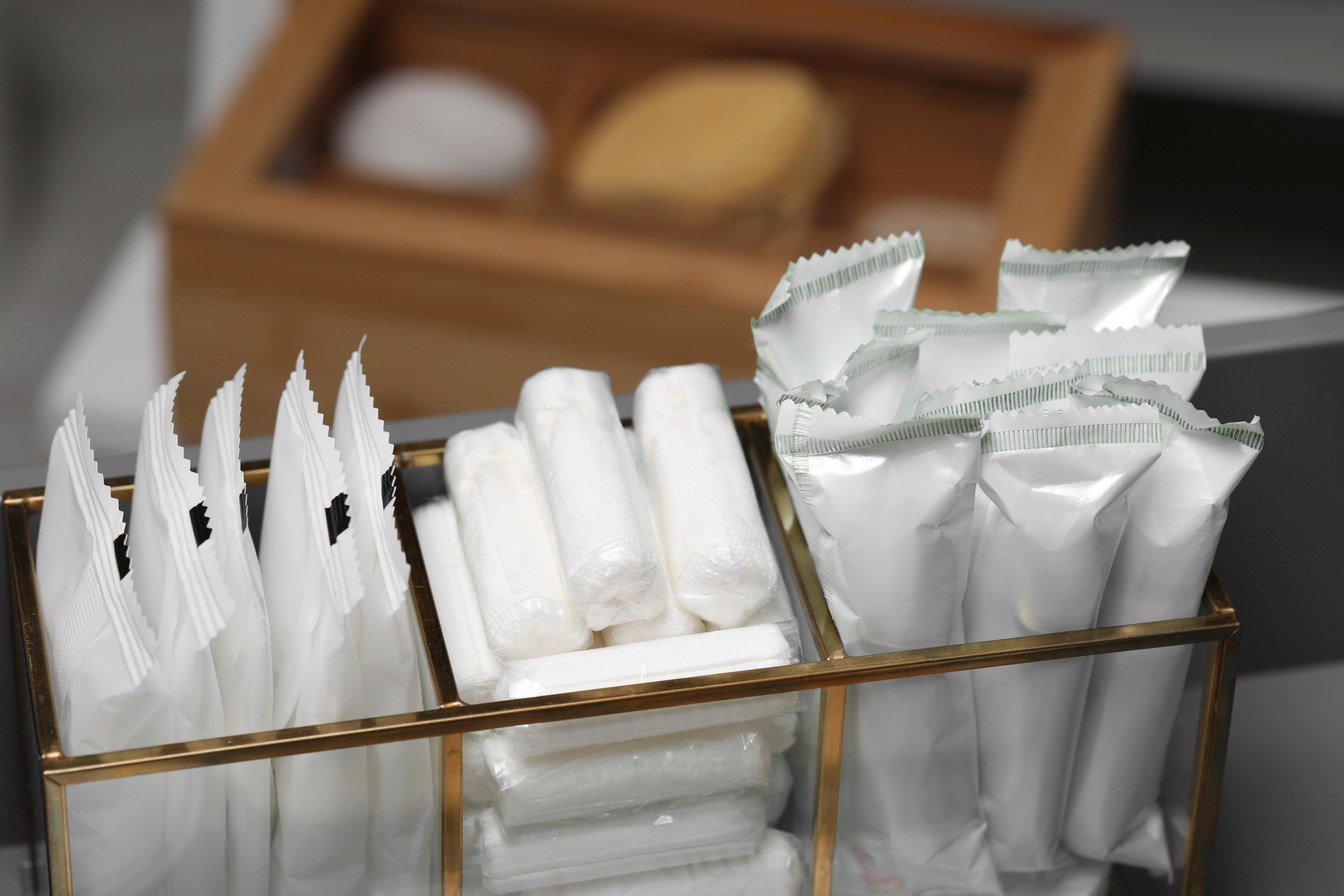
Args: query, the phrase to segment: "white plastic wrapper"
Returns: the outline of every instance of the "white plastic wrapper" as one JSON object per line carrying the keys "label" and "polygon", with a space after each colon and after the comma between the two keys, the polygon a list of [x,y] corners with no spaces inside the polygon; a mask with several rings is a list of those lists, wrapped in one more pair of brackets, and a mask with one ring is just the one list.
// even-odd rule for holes
{"label": "white plastic wrapper", "polygon": [[[225,714],[210,644],[234,612],[233,594],[227,589],[220,563],[220,542],[209,519],[200,482],[181,449],[173,428],[173,407],[180,374],[154,392],[143,414],[128,544],[137,598],[157,643],[156,662],[167,683],[173,710],[166,738],[170,743],[225,735]],[[166,777],[165,825],[172,841],[166,885],[169,892],[227,893],[225,768],[218,766],[176,772]]]}
{"label": "white plastic wrapper", "polygon": [[484,740],[489,734],[485,732],[468,732],[463,734],[463,798],[466,805],[475,808],[483,807],[489,804],[491,799],[491,777],[484,753]]}
{"label": "white plastic wrapper", "polygon": [[[700,618],[684,609],[673,595],[667,602],[662,612],[648,620],[638,620],[609,627],[601,633],[602,645],[609,646],[693,634],[704,631],[706,626]],[[625,429],[625,436],[651,509],[654,503],[649,492],[649,482],[638,437],[632,429]],[[660,532],[657,539],[663,557],[665,569],[670,569],[667,559],[667,540]],[[653,520],[655,533],[659,528],[658,515],[654,514]]]}
{"label": "white plastic wrapper", "polygon": [[487,639],[492,651],[503,660],[515,660],[585,649],[593,642],[591,632],[567,594],[557,553],[546,521],[546,512],[527,445],[513,425],[503,422],[459,433],[448,440],[444,458],[445,474],[458,516],[466,559],[478,598]]}
{"label": "white plastic wrapper", "polygon": [[531,377],[522,386],[515,420],[531,447],[539,472],[568,595],[590,628],[598,631],[620,623],[651,619],[664,610],[670,592],[645,495],[604,372],[552,367]]}
{"label": "white plastic wrapper", "polygon": [[1015,240],[1008,240],[1001,255],[997,310],[1039,310],[1065,313],[1073,326],[1095,330],[1153,326],[1165,299],[1183,272],[1190,246],[1180,241],[1139,245],[1105,250],[1055,251],[1039,250]]}
{"label": "white plastic wrapper", "polygon": [[[781,750],[772,754],[771,767],[768,785],[766,790],[767,822],[772,825],[778,824],[786,811],[792,792],[795,779],[788,761]],[[793,744],[791,740],[784,750]],[[796,714],[789,715],[796,720]],[[770,743],[772,750],[776,744]],[[796,733],[796,721],[793,731]]]}
{"label": "white plastic wrapper", "polygon": [[[495,694],[497,699],[513,699],[785,665],[798,659],[778,625],[763,624],[547,657],[509,664]],[[635,737],[646,737],[762,719],[797,710],[799,699],[797,693],[786,693],[654,710],[633,715],[623,714],[504,728],[512,756],[523,756],[620,742]]]}
{"label": "white plastic wrapper", "polygon": [[[36,572],[44,635],[51,667],[57,721],[64,753],[80,755],[169,743],[172,708],[166,683],[155,659],[156,642],[138,604],[125,546],[125,524],[122,512],[97,469],[80,400],[59,427],[52,443],[36,550]],[[67,791],[70,860],[74,891],[84,896],[154,896],[164,893],[173,843],[165,827],[166,775],[148,775],[72,785]]]}
{"label": "white plastic wrapper", "polygon": [[[219,389],[209,403],[202,431],[198,474],[219,555],[221,573],[234,605],[234,612],[211,646],[225,717],[225,733],[231,735],[270,730],[273,719],[273,681],[270,634],[256,549],[249,530],[246,489],[240,463],[241,404],[245,367]],[[269,759],[226,765],[228,882],[231,896],[267,893],[270,861],[272,771]]]}
{"label": "white plastic wrapper", "polygon": [[[827,601],[849,653],[864,654],[950,644],[956,635],[969,562],[972,513],[980,452],[980,417],[939,417],[879,427],[863,419],[802,406],[786,399],[781,404],[775,451],[820,525],[820,537],[810,544]],[[865,684],[851,689],[843,765],[843,849],[853,857],[851,878],[918,881],[921,886],[980,893],[998,892],[985,844],[985,823],[977,801],[973,712],[963,675]]]}
{"label": "white plastic wrapper", "polygon": [[781,399],[822,409],[830,409],[881,424],[901,421],[911,416],[914,399],[919,394],[918,373],[923,342],[931,335],[932,330],[917,330],[894,337],[874,339],[857,348],[844,363],[834,379],[826,382],[812,381],[785,392]]}
{"label": "white plastic wrapper", "polygon": [[1070,329],[1053,333],[1014,333],[1009,336],[1009,371],[1015,375],[1037,368],[1087,361],[1091,374],[1122,376],[1157,382],[1170,388],[1186,400],[1192,398],[1207,367],[1202,327],[1198,325],[1179,326],[1090,332]]}
{"label": "white plastic wrapper", "polygon": [[966,314],[950,311],[911,309],[912,310],[878,312],[874,322],[874,337],[891,339],[926,331],[927,335],[921,342],[917,361],[918,367],[910,393],[913,400],[928,392],[966,383],[983,382],[1004,378],[1009,372],[1008,337],[1011,332],[1055,332],[1064,329],[1067,321],[1064,315],[1049,312],[1007,311],[983,314]]}
{"label": "white plastic wrapper", "polygon": [[770,779],[771,757],[765,725],[761,722],[636,740],[607,746],[532,757],[514,757],[508,751],[508,740],[498,732],[485,737],[484,754],[492,776],[494,797],[492,803],[502,822],[509,827],[579,819],[639,808],[656,803],[693,801],[716,795],[766,787]]}
{"label": "white plastic wrapper", "polygon": [[[1163,433],[1157,410],[1143,406],[1111,406],[1047,412],[1016,411],[989,415],[982,443],[981,487],[990,500],[965,599],[965,633],[973,642],[1090,628],[1095,623],[1103,589],[1126,521],[1126,495],[1161,452]],[[1083,657],[972,670],[980,759],[981,800],[988,820],[991,851],[998,871],[1041,871],[1060,867],[1066,859],[1060,844],[1064,806],[1092,657]]]}
{"label": "white plastic wrapper", "polygon": [[803,878],[803,865],[797,842],[789,835],[777,830],[766,830],[754,852],[744,857],[700,862],[580,883],[526,890],[526,896],[698,896],[797,896]]}
{"label": "white plastic wrapper", "polygon": [[[360,620],[355,629],[363,678],[366,715],[387,715],[425,710],[417,660],[418,634],[409,597],[409,567],[402,550],[393,513],[396,480],[392,445],[377,411],[362,366],[361,352],[357,350],[347,362],[338,394],[331,432],[341,459],[347,483],[356,553],[364,594],[355,610]],[[430,741],[421,739],[367,747],[369,796],[368,893],[389,896],[427,892],[432,888],[431,871],[437,821],[433,790],[424,784],[433,777]]]}
{"label": "white plastic wrapper", "polygon": [[635,392],[634,419],[659,534],[664,544],[674,599],[680,606],[707,621],[723,627],[736,627],[770,600],[780,581],[778,562],[768,540],[745,459],[716,370],[708,364],[653,369],[644,378]]}
{"label": "white plastic wrapper", "polygon": [[831,382],[853,351],[872,338],[874,315],[883,309],[909,309],[913,304],[926,252],[921,235],[905,233],[801,258],[791,264],[753,326],[758,365],[755,380],[762,393],[762,404],[774,433],[777,402],[783,393],[810,381]]}
{"label": "white plastic wrapper", "polygon": [[1089,374],[1089,364],[1085,362],[1044,368],[993,381],[959,385],[923,395],[914,406],[915,417],[971,416],[985,417],[992,413],[1030,408],[1037,410],[1060,410],[1073,407],[1071,388]]}
{"label": "white plastic wrapper", "polygon": [[667,806],[586,820],[506,830],[492,808],[480,814],[480,851],[485,887],[493,893],[518,892],[541,885],[562,885],[689,864],[752,855],[766,830],[766,811],[762,795],[756,792],[699,801],[681,806]]}
{"label": "white plastic wrapper", "polygon": [[[351,621],[363,593],[350,520],[348,490],[341,460],[309,387],[301,355],[282,393],[275,426],[260,553],[263,584],[271,625],[273,664],[276,673],[274,726],[284,729],[366,716],[362,673]],[[271,896],[360,896],[368,892],[366,862],[369,805],[366,749],[358,748],[277,758],[273,762],[277,816],[272,853]]]}
{"label": "white plastic wrapper", "polygon": [[474,585],[469,572],[459,533],[457,514],[450,499],[438,498],[416,509],[414,518],[422,556],[441,626],[459,699],[470,704],[492,701],[504,666],[490,649]]}
{"label": "white plastic wrapper", "polygon": [[1069,864],[1061,868],[1050,871],[1027,873],[1005,873],[1000,876],[1004,887],[1004,896],[1106,896],[1110,891],[1111,864],[1071,857]]}
{"label": "white plastic wrapper", "polygon": [[[1123,378],[1087,378],[1073,388],[1087,401],[1141,403],[1159,410],[1168,440],[1159,459],[1142,477],[1128,498],[1129,518],[1106,585],[1097,625],[1112,626],[1195,616],[1228,510],[1229,496],[1260,452],[1264,438],[1259,422],[1221,424],[1161,386]],[[1191,648],[1184,646],[1100,655],[1095,661],[1080,735],[1063,840],[1071,851],[1091,858],[1139,865],[1171,874],[1169,853],[1157,800],[1166,744],[1170,739]]]}

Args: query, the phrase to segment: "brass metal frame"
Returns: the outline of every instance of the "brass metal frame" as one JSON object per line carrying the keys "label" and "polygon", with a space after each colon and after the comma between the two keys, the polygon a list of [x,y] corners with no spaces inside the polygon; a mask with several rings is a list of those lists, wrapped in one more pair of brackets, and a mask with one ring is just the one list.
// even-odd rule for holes
{"label": "brass metal frame", "polygon": [[[35,556],[29,533],[30,516],[42,510],[42,487],[3,494],[15,616],[23,651],[32,715],[24,720],[36,730],[46,815],[46,841],[52,896],[72,896],[64,788],[81,782],[421,738],[441,739],[443,893],[460,893],[462,733],[487,729],[793,691],[821,690],[812,840],[813,896],[828,894],[836,827],[846,687],[867,682],[1120,651],[1209,642],[1181,892],[1185,896],[1204,896],[1229,730],[1240,623],[1216,574],[1211,574],[1203,598],[1203,615],[1191,618],[862,656],[847,655],[829,611],[780,471],[771,453],[763,412],[753,407],[733,410],[769,525],[786,546],[786,571],[796,582],[820,660],[781,667],[719,674],[478,705],[459,702],[404,487],[397,488],[396,518],[411,569],[411,590],[439,704],[432,710],[90,755],[68,756],[61,749],[36,585]],[[397,446],[398,471],[441,463],[443,442]],[[264,462],[244,466],[248,485],[264,484],[268,472]],[[118,501],[129,500],[133,486],[129,478],[109,482]]]}

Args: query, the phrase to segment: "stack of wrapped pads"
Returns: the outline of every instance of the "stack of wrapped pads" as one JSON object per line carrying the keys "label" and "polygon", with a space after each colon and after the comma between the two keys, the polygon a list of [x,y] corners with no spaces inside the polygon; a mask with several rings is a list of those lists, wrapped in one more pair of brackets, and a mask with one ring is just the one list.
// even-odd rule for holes
{"label": "stack of wrapped pads", "polygon": [[[1002,257],[997,312],[980,315],[912,309],[924,254],[920,236],[905,234],[795,261],[753,325],[763,406],[825,594],[849,653],[866,654],[1195,616],[1233,490],[1264,444],[1259,422],[1222,424],[1189,403],[1206,365],[1201,328],[1155,326],[1161,305],[1182,271],[1189,248],[1181,242],[1103,251],[1045,252],[1010,240]],[[1110,861],[1172,874],[1173,862],[1159,796],[1160,777],[1191,649],[1181,646],[875,683],[849,689],[834,893],[910,892],[1086,894],[1103,887]]]}
{"label": "stack of wrapped pads", "polygon": [[[636,391],[633,431],[623,428],[604,373],[563,368],[545,370],[524,383],[514,421],[458,433],[448,440],[443,464],[449,494],[415,510],[416,528],[460,700],[479,703],[782,665],[798,660],[797,628],[717,372],[705,364],[652,370]],[[781,695],[516,727],[464,736],[464,848],[467,892],[571,894],[672,894],[793,896],[801,879],[801,857],[793,837],[773,828],[786,809],[794,777],[783,754],[796,739],[798,696]]]}
{"label": "stack of wrapped pads", "polygon": [[[330,433],[310,391],[301,356],[280,397],[258,554],[252,535],[239,451],[243,370],[216,393],[207,410],[197,471],[192,469],[173,429],[173,407],[180,375],[157,390],[144,411],[129,528],[94,459],[81,402],[71,411],[53,440],[37,545],[37,581],[62,749],[71,756],[421,710],[433,704],[408,594],[409,572],[393,520],[393,453],[355,352],[345,369]],[[67,809],[73,890],[80,896],[313,894],[429,894],[437,881],[437,823],[431,743],[421,740],[77,784],[68,788]]]}

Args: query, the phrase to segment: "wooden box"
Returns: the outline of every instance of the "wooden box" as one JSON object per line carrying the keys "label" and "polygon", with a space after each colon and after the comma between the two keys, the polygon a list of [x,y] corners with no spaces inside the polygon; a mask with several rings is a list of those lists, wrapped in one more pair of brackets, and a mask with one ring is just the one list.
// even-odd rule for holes
{"label": "wooden box", "polygon": [[[989,230],[970,260],[945,267],[933,233],[918,304],[971,311],[993,309],[998,253],[1008,235],[1054,249],[1084,241],[1115,117],[1124,68],[1124,42],[1111,32],[1031,26],[876,4],[789,0],[298,0],[223,120],[195,151],[168,194],[171,332],[175,366],[186,370],[179,428],[198,432],[208,397],[244,361],[249,365],[245,435],[269,432],[284,379],[302,348],[321,404],[331,408],[342,363],[366,333],[365,364],[387,418],[512,405],[523,379],[540,368],[560,364],[608,370],[617,391],[629,391],[652,366],[699,361],[717,362],[726,380],[751,375],[755,359],[748,325],[791,259],[880,234],[861,232],[865,218],[885,202],[923,197],[973,210]],[[662,228],[595,218],[568,207],[558,187],[558,170],[582,125],[619,89],[680,60],[736,57],[784,59],[807,65],[847,121],[849,149],[841,168],[819,198],[794,219],[752,234]],[[525,187],[498,201],[392,186],[344,174],[330,160],[328,134],[344,97],[375,73],[406,66],[464,66],[510,85],[534,101],[549,126],[550,147],[543,168]]]}

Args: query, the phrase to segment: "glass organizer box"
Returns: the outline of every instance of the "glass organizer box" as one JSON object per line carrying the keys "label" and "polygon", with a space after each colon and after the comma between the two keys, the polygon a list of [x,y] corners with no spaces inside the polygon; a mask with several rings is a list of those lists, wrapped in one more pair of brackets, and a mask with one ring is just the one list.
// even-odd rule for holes
{"label": "glass organizer box", "polygon": [[[66,805],[68,789],[84,782],[413,739],[436,738],[441,765],[441,858],[443,894],[458,894],[463,888],[463,735],[472,732],[799,691],[804,715],[794,761],[797,773],[785,822],[803,846],[805,880],[802,892],[818,896],[830,892],[836,838],[847,688],[865,683],[988,667],[1185,644],[1203,644],[1202,694],[1187,733],[1195,748],[1188,778],[1188,823],[1177,883],[1183,896],[1205,894],[1229,728],[1240,623],[1215,573],[1209,576],[1199,617],[863,656],[847,656],[828,608],[782,475],[772,455],[764,414],[758,407],[738,407],[733,414],[800,626],[802,661],[791,665],[472,705],[459,701],[412,517],[412,506],[442,492],[442,440],[397,446],[396,518],[411,571],[411,588],[424,654],[439,706],[426,711],[92,755],[66,756],[60,747],[51,678],[36,589],[34,546],[43,503],[42,487],[5,493],[4,499],[16,626],[14,636],[21,647],[20,701],[31,744],[35,741],[30,796],[35,857],[45,847],[52,896],[72,894]],[[246,484],[254,490],[267,482],[266,463],[245,464]],[[124,479],[109,482],[118,501],[129,501],[134,482]]]}

